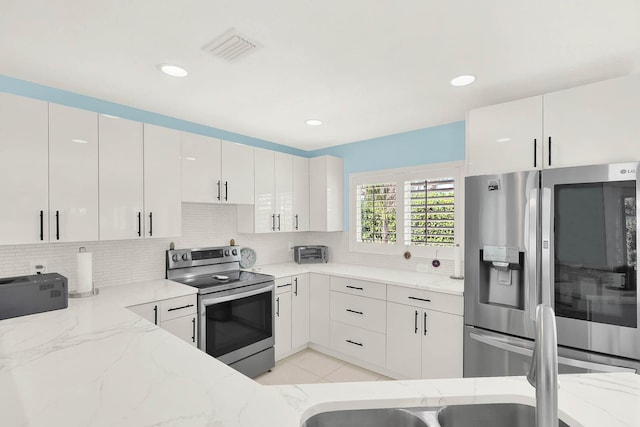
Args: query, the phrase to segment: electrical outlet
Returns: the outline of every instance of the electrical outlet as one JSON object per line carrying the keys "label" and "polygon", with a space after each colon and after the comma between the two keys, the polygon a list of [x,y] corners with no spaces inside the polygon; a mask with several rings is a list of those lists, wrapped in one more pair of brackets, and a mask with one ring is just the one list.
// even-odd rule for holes
{"label": "electrical outlet", "polygon": [[30,274],[42,274],[47,272],[47,262],[48,261],[45,260],[41,261],[31,261],[30,264]]}
{"label": "electrical outlet", "polygon": [[425,273],[429,271],[429,267],[428,264],[420,263],[418,263],[417,266],[417,272],[421,272]]}

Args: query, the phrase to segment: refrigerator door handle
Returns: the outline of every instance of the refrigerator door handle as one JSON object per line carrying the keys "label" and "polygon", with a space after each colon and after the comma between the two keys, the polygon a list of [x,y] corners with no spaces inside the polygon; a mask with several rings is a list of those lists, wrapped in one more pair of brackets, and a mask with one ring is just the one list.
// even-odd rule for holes
{"label": "refrigerator door handle", "polygon": [[542,188],[542,212],[541,216],[542,222],[542,231],[541,260],[542,265],[541,270],[541,290],[540,295],[541,299],[540,303],[554,307],[552,300],[552,292],[553,284],[551,278],[551,247],[553,243],[551,238],[552,226],[552,213],[551,192],[551,188]]}
{"label": "refrigerator door handle", "polygon": [[505,342],[488,336],[482,335],[476,333],[470,332],[469,336],[473,339],[480,342],[500,349],[530,357],[532,356],[533,350],[522,347]]}
{"label": "refrigerator door handle", "polygon": [[537,247],[538,225],[538,189],[533,188],[529,190],[527,209],[528,220],[526,221],[525,240],[525,244],[527,252],[527,257],[525,263],[527,271],[526,276],[528,295],[528,308],[530,321],[535,322],[535,315],[538,302],[538,279],[537,274],[538,256]]}
{"label": "refrigerator door handle", "polygon": [[[626,373],[637,373],[636,369],[587,361],[574,359],[562,356],[558,356],[558,364],[568,366],[585,369],[598,372],[615,373],[619,372]],[[497,348],[529,357],[533,355],[533,350],[508,343],[498,339],[488,336],[470,332],[469,335],[472,339],[488,345]]]}

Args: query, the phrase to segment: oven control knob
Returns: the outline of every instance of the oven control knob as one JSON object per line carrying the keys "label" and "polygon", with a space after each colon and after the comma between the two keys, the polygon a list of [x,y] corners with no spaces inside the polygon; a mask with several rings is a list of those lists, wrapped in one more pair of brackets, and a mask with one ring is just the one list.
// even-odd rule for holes
{"label": "oven control knob", "polygon": [[184,253],[182,256],[182,260],[184,261],[188,261],[189,260],[189,256],[188,253]]}
{"label": "oven control knob", "polygon": [[239,255],[238,254],[238,253],[237,249],[233,249],[232,251],[232,255],[235,256]]}
{"label": "oven control knob", "polygon": [[226,255],[224,256],[229,256],[230,255],[230,251],[229,250],[225,250],[224,254]]}
{"label": "oven control knob", "polygon": [[173,254],[172,256],[172,260],[175,262],[178,262],[179,260],[179,258],[177,254]]}

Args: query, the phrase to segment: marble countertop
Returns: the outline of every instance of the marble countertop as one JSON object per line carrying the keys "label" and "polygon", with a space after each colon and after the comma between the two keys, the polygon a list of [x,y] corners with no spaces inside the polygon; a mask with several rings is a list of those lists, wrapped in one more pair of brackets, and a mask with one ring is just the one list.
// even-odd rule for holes
{"label": "marble countertop", "polygon": [[250,270],[273,275],[277,278],[310,272],[329,275],[333,275],[355,279],[367,280],[387,284],[404,286],[457,295],[463,295],[464,287],[464,280],[457,280],[445,275],[400,270],[366,266],[334,263],[312,264],[283,263],[257,266]]}
{"label": "marble countertop", "polygon": [[[127,306],[194,293],[194,289],[166,280],[157,280],[101,289],[100,295],[82,300],[71,300],[67,309],[0,321],[0,426],[195,426],[214,425],[218,427],[298,427],[308,417],[318,412],[335,409],[402,406],[406,407],[443,405],[453,403],[508,402],[533,403],[534,391],[523,378],[460,379],[282,386],[262,386],[128,310]],[[559,397],[561,416],[572,425],[597,426],[635,426],[640,424],[640,377],[631,374],[562,375]]]}

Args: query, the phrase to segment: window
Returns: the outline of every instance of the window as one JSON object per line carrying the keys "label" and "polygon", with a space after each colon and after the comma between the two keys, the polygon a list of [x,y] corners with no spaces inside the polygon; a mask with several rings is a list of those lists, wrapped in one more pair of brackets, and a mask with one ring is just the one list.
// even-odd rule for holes
{"label": "window", "polygon": [[418,256],[438,256],[446,258],[453,253],[453,248],[462,232],[460,227],[462,191],[459,187],[461,163],[450,163],[355,174],[350,174],[350,249],[356,251],[394,254],[408,249]]}

